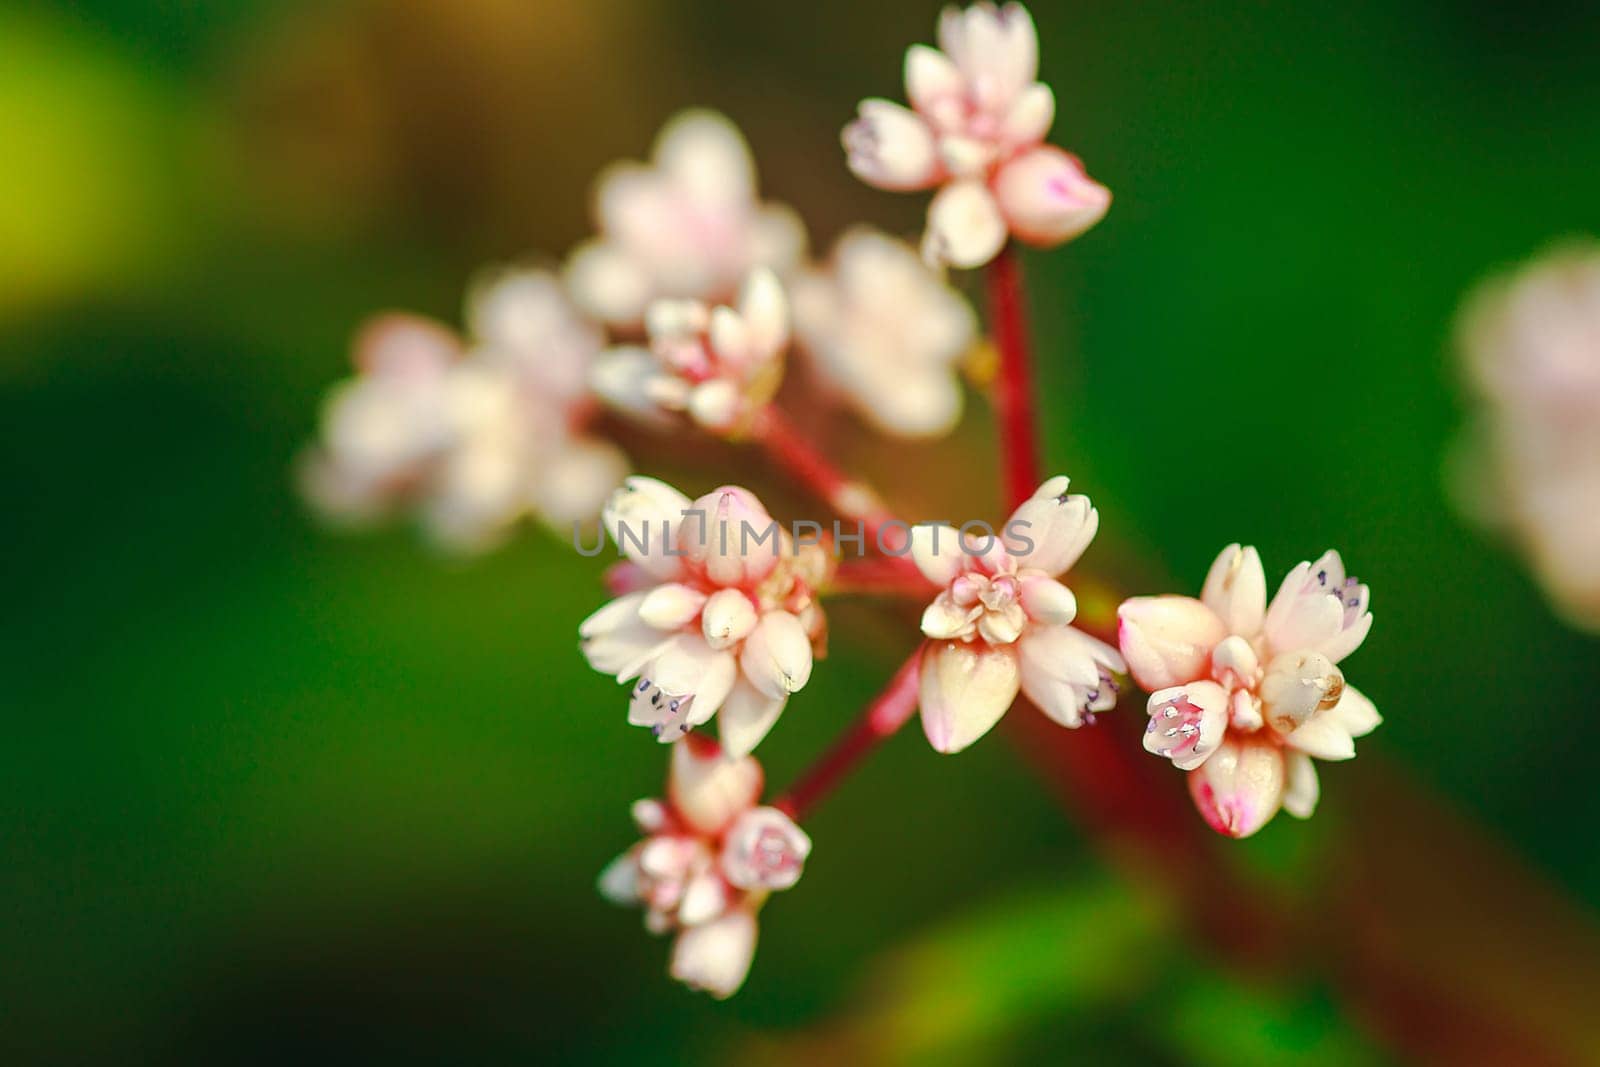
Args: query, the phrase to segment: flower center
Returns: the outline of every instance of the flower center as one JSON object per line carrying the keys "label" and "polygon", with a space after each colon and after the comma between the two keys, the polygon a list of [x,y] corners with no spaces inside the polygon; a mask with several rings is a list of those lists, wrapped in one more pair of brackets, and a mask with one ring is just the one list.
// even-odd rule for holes
{"label": "flower center", "polygon": [[1201,754],[1203,750],[1200,742],[1202,709],[1191,701],[1186,694],[1178,694],[1156,706],[1147,725],[1147,734],[1157,735],[1156,752],[1169,758]]}

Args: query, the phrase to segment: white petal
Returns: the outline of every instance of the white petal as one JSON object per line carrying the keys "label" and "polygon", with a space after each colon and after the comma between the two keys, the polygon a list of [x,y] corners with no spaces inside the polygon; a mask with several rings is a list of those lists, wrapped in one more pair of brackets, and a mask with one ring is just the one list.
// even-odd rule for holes
{"label": "white petal", "polygon": [[1353,737],[1362,737],[1372,732],[1382,722],[1382,718],[1371,701],[1354,687],[1346,684],[1340,702],[1326,713],[1335,716],[1345,730]]}
{"label": "white petal", "polygon": [[1283,809],[1296,818],[1307,819],[1314,813],[1320,794],[1319,778],[1313,760],[1301,752],[1290,751],[1285,753],[1286,784],[1282,802]]}
{"label": "white petal", "polygon": [[804,627],[794,615],[786,611],[777,610],[764,614],[745,642],[738,661],[744,676],[759,690],[769,697],[782,697],[801,689],[809,679],[813,664],[813,653],[810,639]]}
{"label": "white petal", "polygon": [[924,576],[936,586],[946,586],[967,568],[969,560],[962,548],[958,531],[947,524],[921,523],[911,529],[911,553],[913,561]]}
{"label": "white petal", "polygon": [[770,697],[756,689],[751,683],[741,677],[735,684],[720,712],[718,722],[719,741],[731,756],[746,756],[755,749],[770,731],[784,710],[788,696]]}
{"label": "white petal", "polygon": [[906,191],[927,188],[939,178],[940,168],[933,132],[921,117],[911,110],[881,99],[870,99],[860,102],[857,119],[844,128],[841,137],[850,170],[863,181],[878,188],[894,191]]}
{"label": "white petal", "polygon": [[695,423],[714,433],[726,433],[735,427],[739,421],[741,413],[741,397],[737,386],[731,381],[724,379],[714,379],[694,387],[689,394],[686,410]]}
{"label": "white petal", "polygon": [[1010,649],[985,649],[959,642],[928,642],[922,655],[920,685],[921,720],[926,736],[935,750],[947,754],[961,751],[989,731],[1010,708],[1020,687],[1020,673],[1015,652]]}
{"label": "white petal", "polygon": [[573,250],[564,267],[564,278],[575,303],[589,316],[606,323],[626,324],[639,322],[653,295],[653,285],[649,274],[619,246],[602,240],[592,240]]}
{"label": "white petal", "polygon": [[925,114],[932,114],[939,102],[950,98],[963,96],[965,89],[965,81],[954,63],[940,51],[924,45],[914,44],[907,51],[904,67],[904,77],[907,97],[914,108]]}
{"label": "white petal", "polygon": [[635,563],[660,580],[671,580],[680,572],[682,560],[676,549],[676,531],[690,502],[685,496],[666,484],[654,479],[636,476],[628,479],[607,503],[602,513],[602,520],[614,543]]}
{"label": "white petal", "polygon": [[1260,684],[1261,709],[1266,721],[1281,733],[1291,733],[1320,710],[1331,710],[1330,705],[1339,699],[1345,684],[1342,674],[1325,655],[1309,650],[1278,654],[1268,665]]}
{"label": "white petal", "polygon": [[691,878],[685,887],[683,895],[678,907],[677,919],[683,926],[693,926],[712,920],[723,913],[728,903],[728,893],[725,882],[713,872],[708,870]]}
{"label": "white petal", "polygon": [[739,989],[746,979],[753,959],[757,936],[756,920],[747,910],[736,909],[713,921],[685,929],[675,941],[670,966],[670,976],[692,988],[706,992],[718,999],[726,999]]}
{"label": "white petal", "polygon": [[752,272],[744,282],[738,302],[738,311],[746,329],[748,342],[756,352],[767,355],[777,352],[787,345],[789,333],[789,317],[788,302],[782,285],[773,270],[761,268]]}
{"label": "white petal", "polygon": [[1070,589],[1058,582],[1041,574],[1023,579],[1021,586],[1021,603],[1031,619],[1037,622],[1052,625],[1068,625],[1076,618],[1077,607],[1076,598]]}
{"label": "white petal", "polygon": [[707,598],[704,594],[688,586],[677,583],[665,583],[649,591],[639,606],[638,615],[646,624],[663,631],[675,631],[686,625],[698,615]]}
{"label": "white petal", "polygon": [[956,638],[970,631],[973,624],[982,614],[981,604],[963,607],[954,603],[947,592],[942,592],[925,610],[921,619],[921,630],[927,637],[939,640]]}
{"label": "white petal", "polygon": [[1036,568],[1051,576],[1063,574],[1077,561],[1094,537],[1098,528],[1098,513],[1085,495],[1067,493],[1068,481],[1063,475],[1049,480],[1012,514],[1002,531],[1002,538],[1009,553],[1020,567]]}
{"label": "white petal", "polygon": [[711,648],[726,649],[744,639],[754,628],[758,620],[756,609],[750,597],[739,589],[720,589],[706,601],[702,614],[702,632]]}
{"label": "white petal", "polygon": [[672,697],[694,696],[693,706],[687,712],[688,725],[696,725],[709,719],[726,698],[736,677],[737,665],[731,653],[712,649],[698,632],[676,636],[654,661],[645,677],[650,683]]}
{"label": "white petal", "polygon": [[1042,83],[1034,83],[1023,90],[1012,104],[1003,124],[1001,135],[1010,145],[1025,146],[1039,143],[1047,134],[1053,122],[1056,104],[1052,90]]}
{"label": "white petal", "polygon": [[1356,754],[1353,739],[1339,717],[1323,712],[1313,717],[1285,738],[1286,744],[1316,758],[1332,761],[1352,759]]}
{"label": "white petal", "polygon": [[676,187],[684,191],[697,203],[710,207],[738,206],[747,203],[754,197],[755,175],[748,147],[737,127],[723,115],[703,108],[682,111],[669,120],[658,135],[652,155],[656,165],[670,176]]}
{"label": "white petal", "polygon": [[932,265],[946,264],[965,269],[980,267],[988,263],[1003,248],[1007,235],[1007,225],[993,196],[983,182],[968,178],[945,185],[930,202],[922,248],[923,258]]}
{"label": "white petal", "polygon": [[1118,637],[1121,650],[1135,679],[1145,689],[1153,691],[1201,679],[1206,675],[1212,650],[1227,634],[1226,629],[1214,613],[1196,598],[1168,596],[1130,598],[1118,608]]}
{"label": "white petal", "polygon": [[1204,584],[1201,599],[1223,622],[1229,633],[1250,638],[1260,633],[1266,606],[1266,594],[1264,572],[1258,552],[1254,547],[1232,544],[1223,550],[1211,566]]}
{"label": "white petal", "polygon": [[617,905],[630,906],[639,904],[637,847],[618,856],[603,869],[598,879],[598,890],[605,899]]}

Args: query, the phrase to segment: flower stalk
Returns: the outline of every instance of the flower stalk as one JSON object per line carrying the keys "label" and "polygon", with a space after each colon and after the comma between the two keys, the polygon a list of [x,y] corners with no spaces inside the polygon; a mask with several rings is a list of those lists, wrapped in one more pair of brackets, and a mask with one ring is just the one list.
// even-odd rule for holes
{"label": "flower stalk", "polygon": [[987,267],[987,284],[991,331],[999,354],[999,368],[992,395],[998,429],[999,445],[1006,507],[1015,508],[1027,499],[1041,482],[1040,447],[1034,403],[1030,347],[1026,318],[1026,301],[1021,270],[1013,243],[1005,245]]}
{"label": "flower stalk", "polygon": [[802,819],[852,771],[884,741],[893,735],[909,721],[917,709],[920,655],[920,647],[902,665],[888,684],[863,712],[852,727],[822,755],[773,806],[798,821]]}

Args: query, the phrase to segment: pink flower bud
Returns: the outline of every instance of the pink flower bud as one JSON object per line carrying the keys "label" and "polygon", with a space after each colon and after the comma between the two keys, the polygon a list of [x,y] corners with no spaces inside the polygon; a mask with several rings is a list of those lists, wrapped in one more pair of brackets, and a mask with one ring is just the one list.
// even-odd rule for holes
{"label": "pink flower bud", "polygon": [[994,182],[995,197],[1012,233],[1025,242],[1042,247],[1052,247],[1074,238],[1098,223],[1105,215],[1111,203],[1111,191],[1088,177],[1077,157],[1053,146],[1040,146],[1014,159],[1001,168]]}
{"label": "pink flower bud", "polygon": [[804,862],[811,849],[811,840],[786,814],[772,807],[757,807],[739,816],[727,832],[721,857],[722,870],[729,883],[741,889],[784,890],[794,885],[802,873]]}
{"label": "pink flower bud", "polygon": [[1144,689],[1154,691],[1206,678],[1212,650],[1227,634],[1221,620],[1201,602],[1191,597],[1170,596],[1138,597],[1127,600],[1118,609],[1120,648],[1134,677]]}
{"label": "pink flower bud", "polygon": [[845,127],[841,137],[850,170],[868,184],[887,190],[914,190],[926,188],[939,177],[939,165],[933,133],[915,112],[885,100],[869,99],[861,102],[857,119]]}
{"label": "pink flower bud", "polygon": [[1281,803],[1285,787],[1285,766],[1283,751],[1269,740],[1245,737],[1238,740],[1229,736],[1199,768],[1190,772],[1188,778],[1191,795],[1200,813],[1214,830],[1237,839],[1253,835],[1275,815]]}

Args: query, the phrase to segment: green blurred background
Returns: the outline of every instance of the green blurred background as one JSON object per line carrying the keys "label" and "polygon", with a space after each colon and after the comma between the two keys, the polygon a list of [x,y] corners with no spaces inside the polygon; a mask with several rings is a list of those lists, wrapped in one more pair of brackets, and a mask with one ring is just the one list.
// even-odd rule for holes
{"label": "green blurred background", "polygon": [[[813,1062],[819,1058],[1183,1063],[1380,1062],[1397,1055],[1386,1028],[1346,999],[1339,961],[1307,954],[1303,971],[1262,980],[1191,945],[1185,909],[1227,909],[1228,901],[1156,902],[1090,849],[1051,792],[998,736],[955,760],[902,736],[816,814],[806,880],[767,909],[752,979],[725,1005],[687,994],[664,978],[665,946],[595,896],[593,875],[632,839],[625,805],[659,788],[664,754],[624,725],[616,690],[582,666],[573,627],[601,598],[597,567],[542,533],[471,565],[438,560],[407,530],[352,540],[317,530],[291,491],[290,464],[363,316],[396,305],[454,319],[465,277],[483,261],[564,251],[587,231],[586,184],[605,161],[642,155],[661,120],[689,103],[722,108],[748,132],[767,194],[800,207],[818,247],[858,219],[912,233],[923,201],[867,190],[845,172],[837,134],[862,95],[896,96],[903,47],[932,38],[933,3],[454,0],[106,0],[44,4],[0,1],[0,456],[4,495],[6,735],[0,750],[0,1051],[7,1062]],[[1332,545],[1373,589],[1377,628],[1348,671],[1388,717],[1356,763],[1325,767],[1323,808],[1309,825],[1282,819],[1232,853],[1263,884],[1317,901],[1322,891],[1439,901],[1435,964],[1451,983],[1501,964],[1472,947],[1505,926],[1506,956],[1556,983],[1592,974],[1600,877],[1590,724],[1600,672],[1595,642],[1559,626],[1513,557],[1457,521],[1441,487],[1441,457],[1462,418],[1447,339],[1459,295],[1480,275],[1570,233],[1600,233],[1600,7],[1356,0],[1338,5],[1036,3],[1044,71],[1060,102],[1056,133],[1118,197],[1106,223],[1062,252],[1028,257],[1050,458],[1100,505],[1103,530],[1083,569],[1135,591],[1196,588],[1218,547],[1253,540],[1275,573]],[[866,604],[833,611],[834,653],[761,752],[781,786],[850,718],[912,643],[908,626]],[[980,403],[954,442],[885,448],[846,428],[832,447],[885,483],[906,510],[995,511],[986,416]],[[1451,908],[1484,883],[1505,884],[1509,912]],[[765,474],[746,465],[681,475],[686,489]],[[1536,983],[1505,998],[1552,1001]],[[1535,911],[1550,937],[1518,932]]]}

